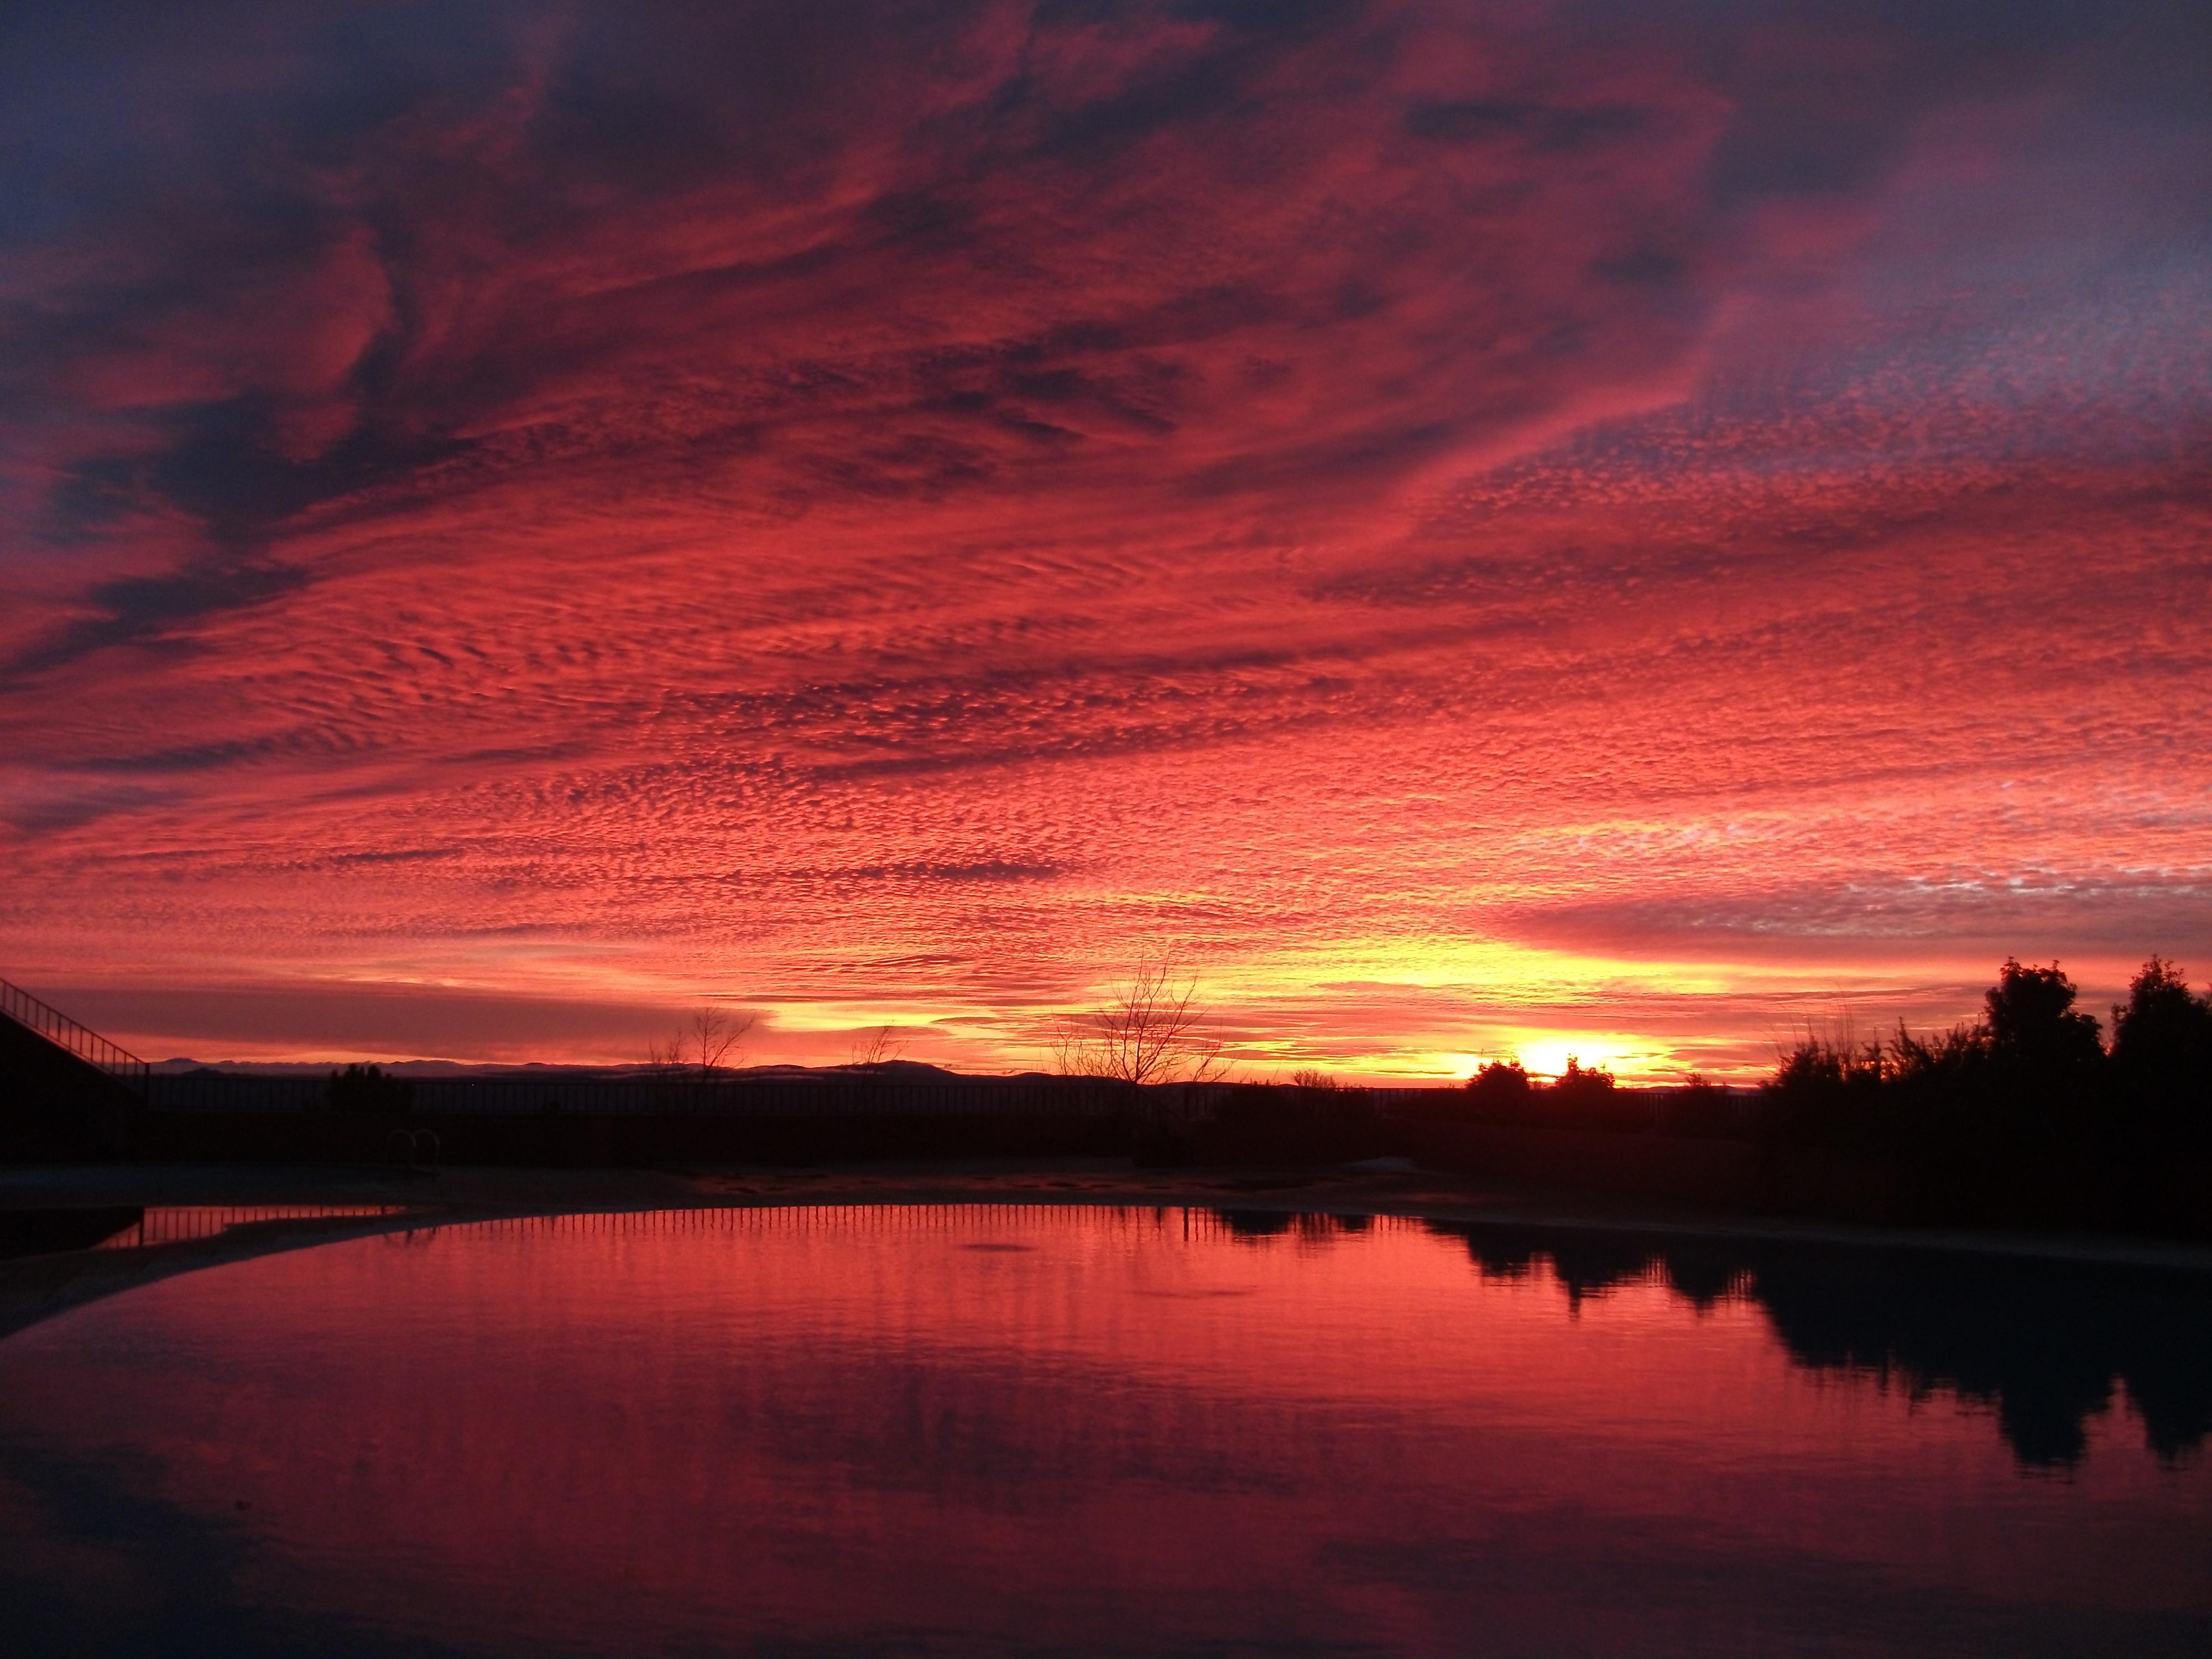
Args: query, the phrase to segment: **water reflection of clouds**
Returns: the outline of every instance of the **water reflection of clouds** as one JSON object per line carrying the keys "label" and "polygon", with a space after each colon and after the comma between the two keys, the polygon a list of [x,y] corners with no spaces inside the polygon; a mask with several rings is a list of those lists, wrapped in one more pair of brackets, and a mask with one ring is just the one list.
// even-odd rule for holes
{"label": "water reflection of clouds", "polygon": [[[805,1651],[1454,1650],[1479,1629],[1498,1653],[1784,1650],[1816,1627],[1847,1652],[2195,1652],[2210,1617],[2191,1528],[2207,1498],[2201,1469],[2146,1457],[2105,1427],[2064,1481],[2024,1481],[1986,1419],[1921,1411],[1866,1375],[1866,1356],[1925,1347],[1894,1327],[1901,1284],[1945,1264],[1902,1260],[1832,1263],[1758,1247],[1261,1212],[1038,1206],[828,1206],[556,1217],[444,1225],[428,1250],[359,1239],[165,1279],[0,1342],[0,1599],[45,1651],[173,1651],[185,1628],[244,1652],[723,1651],[771,1641]],[[2137,1389],[2155,1389],[2159,1367],[2100,1353]],[[1956,1294],[2001,1302],[1972,1269]]]}

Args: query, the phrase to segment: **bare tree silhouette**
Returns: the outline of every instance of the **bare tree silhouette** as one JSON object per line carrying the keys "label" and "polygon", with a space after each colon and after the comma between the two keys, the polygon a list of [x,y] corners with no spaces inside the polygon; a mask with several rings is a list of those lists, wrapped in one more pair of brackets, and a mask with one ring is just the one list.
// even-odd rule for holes
{"label": "bare tree silhouette", "polygon": [[1063,1075],[1102,1078],[1133,1085],[1175,1082],[1205,1082],[1218,1079],[1227,1066],[1220,1042],[1203,1033],[1204,1008],[1197,1002],[1195,979],[1182,972],[1171,957],[1163,956],[1143,962],[1112,988],[1103,1007],[1060,1020],[1047,1041],[1057,1070]]}
{"label": "bare tree silhouette", "polygon": [[685,1032],[680,1024],[666,1041],[649,1043],[646,1062],[647,1069],[656,1077],[665,1080],[672,1079],[681,1071],[685,1040]]}
{"label": "bare tree silhouette", "polygon": [[663,1080],[673,1081],[689,1068],[696,1068],[700,1080],[709,1080],[719,1068],[735,1064],[743,1053],[738,1043],[756,1021],[751,1014],[738,1018],[720,1008],[707,1005],[698,1009],[678,1027],[665,1041],[649,1043],[646,1063],[648,1072]]}
{"label": "bare tree silhouette", "polygon": [[725,1011],[710,1006],[700,1008],[691,1016],[688,1033],[702,1081],[709,1079],[735,1049],[742,1056],[737,1046],[754,1024],[754,1015],[734,1018]]}
{"label": "bare tree silhouette", "polygon": [[904,1041],[893,1036],[894,1026],[885,1024],[863,1038],[856,1036],[848,1051],[848,1064],[854,1067],[872,1069],[878,1068],[897,1058],[905,1048]]}

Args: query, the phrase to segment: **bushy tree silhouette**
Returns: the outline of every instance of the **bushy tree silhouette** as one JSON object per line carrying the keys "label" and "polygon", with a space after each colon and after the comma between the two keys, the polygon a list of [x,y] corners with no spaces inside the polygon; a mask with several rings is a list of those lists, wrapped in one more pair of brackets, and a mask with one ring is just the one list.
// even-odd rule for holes
{"label": "bushy tree silhouette", "polygon": [[1613,1073],[1601,1067],[1583,1067],[1577,1056],[1570,1056],[1565,1071],[1546,1090],[1553,1109],[1568,1113],[1601,1109],[1613,1099],[1617,1085]]}
{"label": "bushy tree silhouette", "polygon": [[2154,954],[2130,983],[2129,1002],[2114,1007],[2114,1033],[2111,1057],[2116,1081],[2138,1135],[2196,1157],[2212,1155],[2212,991],[2203,996],[2191,993],[2183,969]]}
{"label": "bushy tree silhouette", "polygon": [[1480,1103],[1505,1107],[1518,1107],[1527,1104],[1534,1089],[1528,1073],[1518,1061],[1491,1061],[1481,1067],[1466,1084],[1466,1088]]}
{"label": "bushy tree silhouette", "polygon": [[1535,1085],[1518,1060],[1494,1060],[1485,1065],[1467,1080],[1460,1102],[1442,1103],[1427,1115],[1440,1118],[1501,1123],[1532,1122],[1537,1118]]}
{"label": "bushy tree silhouette", "polygon": [[2028,967],[2008,957],[2002,967],[1999,983],[1985,993],[1986,1018],[1993,1058],[2011,1066],[2078,1074],[2094,1069],[2104,1057],[2098,1020],[2093,1016],[2073,1009],[2078,990],[2055,961],[2047,968]]}
{"label": "bushy tree silhouette", "polygon": [[1604,1067],[1582,1066],[1577,1056],[1570,1056],[1565,1071],[1540,1092],[1544,1120],[1589,1129],[1633,1129],[1650,1127],[1650,1114],[1644,1100],[1632,1091],[1619,1089],[1613,1074]]}
{"label": "bushy tree silhouette", "polygon": [[343,1111],[407,1113],[412,1106],[412,1088],[406,1079],[386,1073],[380,1066],[355,1063],[331,1073],[325,1092],[331,1107]]}
{"label": "bushy tree silhouette", "polygon": [[2184,1073],[2212,1072],[2212,993],[2202,997],[2191,992],[2183,969],[2154,954],[2130,983],[2129,1002],[2114,1006],[2112,1060],[2125,1070],[2149,1079],[2166,1080]]}
{"label": "bushy tree silhouette", "polygon": [[1900,1026],[1888,1042],[1860,1043],[1809,1036],[1784,1054],[1760,1097],[1757,1129],[1766,1139],[1836,1149],[1887,1164],[1905,1210],[1924,1218],[2031,1224],[2062,1219],[2079,1224],[2180,1226],[2186,1231],[2195,1182],[2185,1161],[2212,1156],[2212,1000],[2192,994],[2180,969],[2154,956],[2132,982],[2129,1003],[2114,1009],[2114,1045],[2108,1054],[2096,1018],[2076,1007],[2077,988],[2057,962],[2040,967],[2008,957],[1984,997],[1984,1018],[1925,1037]]}

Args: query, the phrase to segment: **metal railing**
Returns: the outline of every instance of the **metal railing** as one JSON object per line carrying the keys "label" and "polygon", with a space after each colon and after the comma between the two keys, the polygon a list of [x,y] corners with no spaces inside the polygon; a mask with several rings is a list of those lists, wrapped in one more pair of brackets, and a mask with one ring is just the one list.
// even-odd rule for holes
{"label": "metal railing", "polygon": [[97,1068],[142,1097],[148,1093],[149,1063],[4,979],[0,979],[0,1013],[84,1062]]}
{"label": "metal railing", "polygon": [[234,1229],[299,1221],[373,1220],[406,1213],[404,1206],[381,1203],[347,1205],[159,1206],[144,1207],[137,1219],[90,1248],[104,1251],[144,1249],[218,1237]]}

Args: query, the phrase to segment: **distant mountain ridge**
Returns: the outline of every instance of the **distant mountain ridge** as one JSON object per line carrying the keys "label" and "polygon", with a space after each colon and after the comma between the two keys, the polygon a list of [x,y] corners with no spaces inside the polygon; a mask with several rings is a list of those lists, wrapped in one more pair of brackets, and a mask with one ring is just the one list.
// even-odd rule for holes
{"label": "distant mountain ridge", "polygon": [[[308,1077],[326,1075],[351,1063],[374,1063],[386,1075],[406,1078],[455,1077],[498,1077],[622,1079],[647,1075],[652,1068],[638,1064],[596,1066],[532,1063],[467,1062],[430,1059],[393,1061],[352,1062],[339,1060],[294,1061],[206,1060],[187,1057],[173,1057],[150,1063],[153,1074],[170,1077],[208,1071],[234,1076]],[[787,1076],[830,1076],[860,1071],[911,1078],[967,1076],[925,1062],[894,1059],[871,1066],[846,1065],[818,1066],[780,1064],[715,1069],[713,1076],[723,1080],[762,1079]],[[696,1066],[677,1068],[684,1075],[696,1075]]]}

